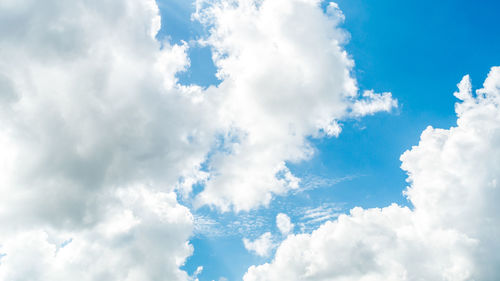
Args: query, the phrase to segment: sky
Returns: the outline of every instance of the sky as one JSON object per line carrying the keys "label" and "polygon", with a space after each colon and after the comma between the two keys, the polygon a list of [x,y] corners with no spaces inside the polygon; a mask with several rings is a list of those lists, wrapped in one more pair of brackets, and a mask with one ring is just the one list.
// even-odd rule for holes
{"label": "sky", "polygon": [[2,0],[0,6],[0,170],[0,280],[270,280],[498,280],[500,218],[498,209],[500,170],[500,72],[500,32],[497,27],[500,4],[495,1],[384,1],[340,0],[336,2],[313,0],[176,0],[76,1],[71,3]]}

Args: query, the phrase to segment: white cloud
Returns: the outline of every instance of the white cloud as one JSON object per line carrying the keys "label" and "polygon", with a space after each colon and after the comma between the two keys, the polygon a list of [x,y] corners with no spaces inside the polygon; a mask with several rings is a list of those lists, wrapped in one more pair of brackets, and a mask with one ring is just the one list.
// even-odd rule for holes
{"label": "white cloud", "polygon": [[217,113],[225,129],[221,136],[220,146],[224,149],[215,153],[207,163],[212,174],[204,190],[197,198],[198,205],[207,204],[216,206],[222,210],[247,210],[269,203],[274,194],[284,194],[299,187],[300,181],[288,169],[285,163],[301,161],[309,158],[314,151],[306,137],[337,136],[341,130],[338,121],[352,116],[352,111],[358,116],[389,110],[397,104],[388,92],[379,96],[371,91],[359,98],[356,82],[350,75],[353,63],[342,46],[347,37],[345,31],[338,26],[343,20],[343,16],[337,5],[330,4],[325,15],[318,0],[198,0],[195,18],[210,27],[209,36],[202,41],[214,51],[214,60],[218,70],[217,76],[223,80],[218,87],[209,89],[207,93],[217,92],[225,97]]}
{"label": "white cloud", "polygon": [[[5,0],[0,3],[0,168],[0,239],[2,256],[0,267],[0,279],[60,280],[75,276],[80,280],[158,280],[160,275],[169,280],[196,279],[178,269],[192,251],[187,241],[193,229],[190,211],[179,205],[173,192],[177,190],[187,197],[194,183],[206,183],[205,189],[196,200],[197,204],[212,204],[223,210],[248,210],[268,203],[274,194],[282,194],[299,187],[300,180],[289,171],[286,162],[305,160],[314,152],[306,138],[337,135],[342,130],[337,121],[347,117],[359,98],[355,80],[349,75],[353,64],[341,46],[345,38],[344,31],[337,27],[344,17],[335,5],[330,5],[327,15],[321,10],[319,1],[255,1],[251,0],[207,2],[196,14],[202,22],[213,27],[205,43],[212,47],[222,84],[205,90],[200,87],[179,85],[175,74],[189,68],[186,44],[174,45],[154,39],[161,22],[154,0],[24,1]],[[201,169],[205,161],[209,169],[205,171]],[[375,93],[366,103],[377,99]]]}
{"label": "white cloud", "polygon": [[329,221],[310,234],[291,235],[280,245],[272,262],[267,264],[250,267],[243,280],[406,280],[464,280],[459,277],[467,274],[469,264],[467,260],[462,260],[463,251],[474,244],[473,240],[466,239],[454,232],[441,230],[433,231],[422,229],[413,223],[410,210],[406,208],[401,208],[396,205],[382,209],[376,209],[364,210],[360,208],[352,209],[350,216],[342,215],[335,221]]}
{"label": "white cloud", "polygon": [[266,232],[259,237],[253,241],[250,240],[246,238],[243,239],[244,246],[248,251],[253,252],[258,255],[263,257],[267,257],[275,246],[274,242],[273,244],[272,236],[270,232]]}
{"label": "white cloud", "polygon": [[294,225],[291,221],[289,216],[283,213],[279,213],[276,217],[276,224],[278,228],[282,235],[287,235],[293,231]]}
{"label": "white cloud", "polygon": [[[0,69],[18,100],[2,104],[0,120],[3,129],[0,135],[3,173],[0,179],[2,194],[10,194],[1,198],[0,222],[4,216],[16,216],[19,224],[28,219],[47,221],[57,225],[92,223],[99,219],[100,193],[134,183],[145,183],[171,190],[180,176],[190,177],[199,175],[197,171],[211,145],[211,122],[202,116],[209,111],[209,104],[195,101],[197,88],[179,88],[175,86],[175,73],[185,68],[188,62],[185,52],[186,46],[163,43],[163,49],[150,35],[152,22],[156,21],[157,11],[151,7],[155,1],[90,1],[72,4],[46,0],[39,8],[35,1],[3,7],[0,13],[8,19],[19,13],[30,21],[20,22],[14,30],[1,30],[14,38],[1,41],[2,55]],[[128,26],[117,30],[115,26]],[[76,39],[66,33],[76,34]],[[51,35],[56,39],[46,41]]]}
{"label": "white cloud", "polygon": [[363,92],[363,99],[355,102],[352,107],[352,116],[360,116],[371,115],[377,112],[384,111],[390,112],[394,108],[398,108],[397,100],[392,99],[392,94],[387,92],[380,94],[375,94],[373,90]]}
{"label": "white cloud", "polygon": [[135,186],[117,192],[114,196],[117,200],[107,206],[107,210],[100,222],[94,226],[81,229],[61,231],[60,229],[48,227],[42,228],[35,227],[31,228],[27,227],[13,235],[6,235],[9,231],[0,234],[2,245],[0,252],[4,254],[0,266],[0,280],[171,280],[188,280],[187,274],[178,268],[192,252],[192,248],[187,242],[192,230],[192,217],[188,209],[177,204],[175,193],[151,192],[148,188]]}
{"label": "white cloud", "polygon": [[352,209],[349,215],[342,215],[336,220],[327,222],[310,234],[290,235],[278,248],[273,261],[259,266],[251,266],[243,280],[470,280],[497,280],[500,273],[497,266],[500,262],[498,238],[500,234],[500,214],[497,203],[500,196],[500,190],[497,185],[500,173],[500,67],[493,67],[482,88],[472,95],[469,77],[465,77],[459,85],[459,92],[454,94],[463,101],[456,104],[457,126],[446,130],[429,127],[422,134],[420,143],[402,155],[402,168],[408,173],[410,185],[405,193],[415,209],[394,205],[381,209]]}
{"label": "white cloud", "polygon": [[189,210],[178,204],[173,189],[179,177],[197,177],[199,168],[211,146],[212,124],[205,116],[212,105],[202,102],[199,87],[177,87],[175,74],[189,65],[185,46],[159,42],[153,38],[159,27],[158,9],[154,1],[52,1],[7,1],[0,3],[0,92],[0,229],[0,253],[6,254],[1,258],[0,280],[161,280],[187,280],[187,274],[178,268],[193,251],[187,242],[192,232],[192,218]]}

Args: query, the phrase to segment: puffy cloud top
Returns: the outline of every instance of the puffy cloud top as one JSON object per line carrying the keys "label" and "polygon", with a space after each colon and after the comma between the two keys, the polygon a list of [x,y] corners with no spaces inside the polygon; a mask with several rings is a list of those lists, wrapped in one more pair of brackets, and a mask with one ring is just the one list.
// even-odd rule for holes
{"label": "puffy cloud top", "polygon": [[217,75],[224,81],[216,88],[209,89],[208,93],[216,91],[225,95],[218,112],[224,131],[220,141],[225,150],[214,154],[208,162],[212,174],[203,192],[197,198],[198,204],[214,205],[223,210],[247,210],[269,203],[273,194],[284,194],[288,191],[299,187],[300,181],[286,167],[286,162],[297,162],[308,158],[314,153],[306,137],[336,136],[342,131],[337,121],[354,116],[361,116],[381,111],[389,111],[398,105],[389,93],[379,94],[369,91],[359,98],[355,79],[350,74],[353,63],[341,45],[346,41],[346,32],[338,26],[343,20],[343,14],[335,4],[330,4],[325,15],[318,0],[198,0],[195,18],[210,27],[209,36],[201,42],[211,47],[214,53],[213,57],[218,70]]}
{"label": "puffy cloud top", "polygon": [[211,125],[202,118],[193,117],[208,111],[209,105],[196,102],[197,87],[177,87],[175,74],[187,67],[186,45],[174,45],[154,39],[159,27],[158,9],[154,1],[7,1],[0,2],[0,149],[0,280],[188,280],[187,274],[179,268],[192,251],[188,241],[192,231],[193,220],[189,210],[178,204],[173,188],[179,177],[195,175],[210,146]]}

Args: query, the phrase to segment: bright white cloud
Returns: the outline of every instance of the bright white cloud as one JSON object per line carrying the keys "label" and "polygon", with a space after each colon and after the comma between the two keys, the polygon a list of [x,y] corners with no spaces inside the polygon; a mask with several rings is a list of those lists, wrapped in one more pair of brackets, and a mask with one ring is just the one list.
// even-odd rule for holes
{"label": "bright white cloud", "polygon": [[17,231],[14,236],[4,232],[0,235],[2,243],[0,250],[5,256],[1,259],[0,272],[0,280],[188,280],[187,274],[178,268],[192,252],[192,248],[187,242],[192,230],[192,217],[188,209],[177,204],[175,193],[151,192],[146,187],[136,187],[119,190],[114,197],[119,199],[107,205],[107,210],[98,224],[80,229],[62,231],[56,228],[46,227],[42,229],[37,227],[31,228],[26,227],[23,231]]}
{"label": "bright white cloud", "polygon": [[[274,194],[282,194],[299,187],[300,180],[287,169],[286,162],[306,160],[314,152],[306,138],[339,135],[341,128],[337,121],[351,117],[356,104],[365,98],[368,110],[357,115],[390,110],[390,106],[369,105],[380,101],[393,102],[389,94],[359,97],[355,80],[349,75],[353,64],[341,45],[345,40],[344,31],[338,27],[344,16],[333,3],[324,14],[318,1],[307,0],[277,1],[199,1],[196,17],[211,30],[204,43],[212,47],[221,85],[204,90],[200,87],[179,85],[175,75],[189,67],[186,44],[175,45],[155,39],[161,23],[157,6],[154,0],[23,1],[5,0],[0,3],[0,224],[1,280],[160,280],[180,280],[195,279],[179,269],[192,250],[187,241],[193,229],[193,219],[188,209],[179,205],[173,192],[177,190],[187,197],[196,182],[206,183],[205,189],[196,200],[199,205],[210,204],[224,210],[246,210],[267,204]],[[262,253],[268,246],[255,246]],[[204,163],[209,167],[208,171],[201,171]]]}
{"label": "bright white cloud", "polygon": [[189,210],[178,204],[173,189],[179,177],[197,177],[199,168],[211,146],[211,122],[205,117],[211,105],[201,102],[200,88],[176,86],[175,74],[189,66],[185,46],[158,42],[154,37],[159,28],[158,9],[154,1],[51,1],[7,1],[0,3],[0,120],[0,253],[5,254],[1,259],[0,280],[187,280],[188,275],[179,268],[192,251],[187,242],[192,232],[192,218]]}
{"label": "bright white cloud", "polygon": [[280,245],[272,262],[263,265],[250,267],[243,280],[385,280],[464,280],[467,275],[470,265],[467,260],[463,260],[463,251],[474,245],[474,240],[464,238],[459,234],[452,231],[423,229],[413,223],[411,211],[394,205],[383,209],[376,209],[364,210],[360,208],[353,209],[350,215],[342,215],[335,221],[329,221],[310,234],[291,235]]}
{"label": "bright white cloud", "polygon": [[220,137],[220,145],[223,149],[215,153],[209,160],[209,167],[212,174],[204,190],[197,198],[198,205],[207,204],[214,205],[223,210],[246,210],[270,203],[273,194],[282,194],[299,187],[300,181],[288,169],[285,163],[301,161],[310,157],[314,151],[306,137],[337,136],[342,129],[337,122],[347,117],[360,116],[380,111],[388,111],[397,105],[388,92],[380,95],[370,92],[359,98],[356,82],[350,75],[353,63],[341,45],[346,41],[345,31],[338,26],[343,20],[343,15],[336,4],[331,3],[325,15],[318,0],[198,0],[195,18],[210,27],[209,36],[202,41],[214,51],[214,60],[218,70],[217,76],[224,81],[217,87],[209,89],[207,93],[216,92],[224,96],[217,114],[225,128]]}
{"label": "bright white cloud", "polygon": [[[56,1],[28,1],[1,6],[1,17],[14,20],[28,18],[14,25],[2,25],[3,33],[13,38],[0,41],[2,52],[0,71],[4,86],[12,90],[9,96],[16,96],[2,103],[0,121],[3,129],[0,133],[3,172],[0,178],[2,193],[10,196],[0,196],[0,223],[7,216],[16,216],[19,223],[27,219],[38,219],[60,225],[87,223],[91,224],[98,219],[100,211],[100,193],[134,183],[145,183],[171,190],[180,176],[196,176],[198,169],[211,145],[211,123],[200,117],[208,112],[209,104],[196,101],[198,88],[180,88],[175,86],[175,73],[185,68],[188,63],[184,46],[163,43],[163,47],[149,34],[156,29],[157,10],[154,1],[131,1],[94,1],[67,3]],[[115,26],[128,26],[117,30]]]}
{"label": "bright white cloud", "polygon": [[294,225],[291,221],[289,216],[283,213],[279,213],[276,217],[276,224],[278,228],[282,235],[287,235],[293,231]]}
{"label": "bright white cloud", "polygon": [[253,241],[250,240],[246,238],[243,239],[244,246],[247,250],[256,254],[263,257],[267,257],[275,246],[274,242],[273,241],[272,235],[270,232],[266,232],[259,237]]}
{"label": "bright white cloud", "polygon": [[310,234],[291,235],[280,245],[272,262],[249,268],[244,280],[459,280],[497,280],[500,273],[498,266],[500,259],[498,238],[500,234],[500,214],[497,203],[500,196],[498,184],[500,177],[500,76],[500,67],[493,67],[482,88],[473,95],[469,78],[465,76],[455,94],[462,101],[456,104],[457,126],[446,130],[429,127],[422,134],[420,143],[402,155],[402,168],[408,173],[410,185],[405,193],[415,209],[394,205],[381,209],[352,209],[349,215],[342,215],[336,220],[327,222]]}

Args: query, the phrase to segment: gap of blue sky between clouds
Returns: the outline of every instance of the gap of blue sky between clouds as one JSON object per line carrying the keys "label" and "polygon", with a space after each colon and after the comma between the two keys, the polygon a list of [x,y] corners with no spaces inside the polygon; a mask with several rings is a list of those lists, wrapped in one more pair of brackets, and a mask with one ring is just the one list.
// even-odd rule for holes
{"label": "gap of blue sky between clouds", "polygon": [[[500,68],[491,68],[483,85],[474,87],[468,75],[463,77],[454,96],[460,100],[452,111],[451,91],[440,91],[441,84],[455,85],[462,75],[449,66],[453,81],[443,72],[431,71],[437,80],[429,85],[400,71],[387,72],[397,61],[362,45],[365,29],[346,19],[342,9],[359,12],[361,22],[366,19],[366,2],[354,4],[306,0],[269,0],[159,1],[146,0],[62,2],[25,0],[0,3],[0,50],[0,157],[0,210],[0,233],[0,280],[216,280],[233,279],[256,280],[496,280],[498,275],[498,194]],[[401,155],[402,169],[408,176],[408,188],[404,189],[397,159]],[[395,48],[390,55],[398,58],[407,54],[408,48]],[[429,101],[450,106],[443,110],[429,105]],[[400,86],[422,88],[415,92],[405,92]],[[431,115],[412,125],[430,107]],[[498,54],[478,59],[494,63]],[[452,2],[445,1],[435,7],[449,9]],[[460,19],[455,27],[467,27],[467,19]],[[403,23],[416,17],[393,16]],[[443,121],[445,129],[426,127]],[[496,37],[491,33],[476,32],[484,38]],[[480,23],[487,23],[490,14],[484,13]],[[416,14],[412,6],[398,7]],[[490,50],[479,46],[472,49]]]}

